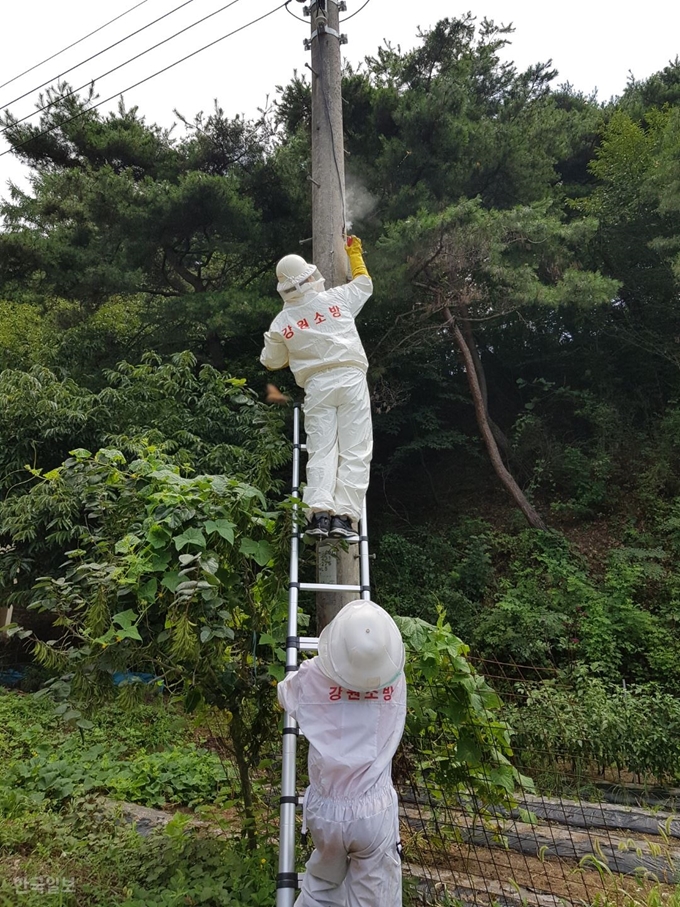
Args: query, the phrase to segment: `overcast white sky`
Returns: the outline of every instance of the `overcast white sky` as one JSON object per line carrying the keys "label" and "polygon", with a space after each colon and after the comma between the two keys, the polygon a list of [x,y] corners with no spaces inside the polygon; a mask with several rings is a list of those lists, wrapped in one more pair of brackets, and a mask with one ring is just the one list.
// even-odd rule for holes
{"label": "overcast white sky", "polygon": [[[354,64],[373,52],[385,39],[406,49],[415,45],[418,26],[426,28],[445,16],[461,16],[470,8],[475,16],[516,26],[513,42],[506,55],[521,68],[550,58],[560,73],[556,84],[567,81],[587,93],[597,89],[600,101],[622,93],[630,71],[637,79],[649,76],[680,54],[680,3],[675,0],[648,0],[644,5],[576,0],[556,6],[543,0],[476,0],[474,5],[457,0],[373,0],[341,29],[350,37],[342,52]],[[124,90],[154,72],[274,8],[279,0],[235,0],[231,7],[96,83],[101,99],[123,92],[127,106],[137,105],[148,121],[171,126],[174,107],[190,118],[198,111],[211,109],[216,97],[227,113],[251,115],[310,58],[301,43],[309,30],[308,23],[298,22],[283,9],[129,92]],[[57,76],[186,1],[184,8],[64,76],[76,88],[226,4],[226,0],[144,0],[139,7],[77,46],[0,89],[0,107],[8,106],[19,117],[34,111],[35,93],[12,103],[18,96]],[[140,0],[109,0],[105,3],[80,0],[7,2],[3,3],[0,84],[5,82],[135,5]],[[11,155],[0,156],[0,195],[5,196],[8,179],[24,183],[25,173]],[[359,10],[364,0],[347,0],[346,17]],[[293,0],[289,10],[301,16],[303,5]],[[0,155],[8,146],[0,136]]]}

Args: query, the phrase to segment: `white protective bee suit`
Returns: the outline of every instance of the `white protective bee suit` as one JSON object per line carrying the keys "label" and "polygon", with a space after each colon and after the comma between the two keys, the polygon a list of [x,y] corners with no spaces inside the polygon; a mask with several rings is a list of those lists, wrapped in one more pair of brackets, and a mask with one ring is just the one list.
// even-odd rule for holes
{"label": "white protective bee suit", "polygon": [[359,520],[369,479],[373,443],[369,395],[365,377],[368,363],[354,320],[372,293],[373,285],[363,262],[360,241],[353,237],[352,246],[347,246],[354,278],[346,285],[324,290],[324,280],[314,265],[309,265],[297,256],[288,256],[280,264],[291,258],[300,262],[300,272],[293,278],[281,278],[278,288],[285,305],[266,333],[260,360],[265,367],[274,370],[289,366],[298,385],[306,391],[303,407],[308,458],[306,475],[307,483],[303,496],[307,516],[323,511]]}
{"label": "white protective bee suit", "polygon": [[[389,615],[372,602],[360,601],[348,604],[321,634],[318,657],[305,661],[278,686],[279,703],[296,720],[309,743],[309,784],[303,803],[303,832],[308,826],[315,848],[308,862],[301,892],[294,907],[402,907],[402,889],[397,796],[391,781],[391,762],[403,734],[406,710],[406,685],[403,672],[404,652],[400,634]],[[358,661],[351,652],[346,659],[347,641],[358,634],[359,638],[353,653],[359,653]],[[387,624],[387,640],[376,640]],[[370,631],[382,653],[370,645]]]}

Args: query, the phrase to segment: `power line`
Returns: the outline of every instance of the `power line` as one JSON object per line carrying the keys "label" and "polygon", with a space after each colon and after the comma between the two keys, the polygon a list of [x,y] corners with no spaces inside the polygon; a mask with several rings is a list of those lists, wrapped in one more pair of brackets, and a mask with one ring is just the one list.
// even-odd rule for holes
{"label": "power line", "polygon": [[82,85],[64,94],[60,95],[57,99],[46,104],[20,119],[13,121],[11,125],[2,130],[1,134],[5,134],[9,129],[21,123],[54,106],[60,101],[72,96],[87,86],[104,78],[150,52],[216,15],[239,2],[241,0],[231,0],[227,4],[215,11],[192,23],[174,34],[121,63],[104,73],[90,79]]}
{"label": "power line", "polygon": [[108,46],[103,50],[72,66],[55,77],[51,78],[0,107],[0,110],[3,110],[32,93],[60,79],[66,74],[105,53],[109,50],[121,44],[165,18],[173,14],[185,6],[195,1],[193,0],[183,0],[185,1],[173,9],[121,39]]}
{"label": "power line", "polygon": [[140,0],[142,1],[105,23],[89,33],[36,64],[4,83],[0,84],[0,89],[8,85],[37,68],[48,62],[97,33],[147,2],[149,0]]}
{"label": "power line", "polygon": [[350,15],[345,17],[341,20],[342,24],[360,13],[368,4],[371,0],[365,0],[364,4],[360,8]]}
{"label": "power line", "polygon": [[302,18],[293,13],[289,8],[289,4],[292,0],[287,0],[286,5],[285,3],[286,10],[292,17],[308,25],[308,20]]}
{"label": "power line", "polygon": [[126,88],[122,92],[118,92],[90,107],[37,134],[32,136],[15,146],[0,153],[0,157],[11,153],[35,140],[40,138],[62,127],[121,95],[147,82],[209,48],[265,19],[285,6],[285,2],[246,24],[226,34],[180,59],[172,63],[160,70]]}

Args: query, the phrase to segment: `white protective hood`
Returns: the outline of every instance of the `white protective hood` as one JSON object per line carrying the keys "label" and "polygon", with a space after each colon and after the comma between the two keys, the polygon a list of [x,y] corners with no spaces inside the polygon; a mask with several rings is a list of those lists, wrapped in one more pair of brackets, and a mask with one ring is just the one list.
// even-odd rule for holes
{"label": "white protective hood", "polygon": [[323,630],[319,639],[318,656],[322,669],[330,679],[343,686],[362,692],[384,687],[392,683],[402,673],[405,662],[405,649],[399,630],[390,615],[373,601],[357,600],[344,606],[334,619]]}

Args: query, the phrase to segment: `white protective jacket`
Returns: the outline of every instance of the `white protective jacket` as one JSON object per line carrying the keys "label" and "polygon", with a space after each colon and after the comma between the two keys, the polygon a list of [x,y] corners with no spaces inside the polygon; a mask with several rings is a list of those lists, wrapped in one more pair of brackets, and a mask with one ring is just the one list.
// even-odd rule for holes
{"label": "white protective jacket", "polygon": [[309,772],[310,788],[316,794],[329,799],[357,800],[372,790],[391,786],[391,762],[403,734],[406,712],[406,683],[403,673],[391,686],[366,693],[359,693],[339,687],[322,672],[318,657],[301,662],[298,672],[291,672],[277,688],[279,703],[298,723],[309,744]]}
{"label": "white protective jacket", "polygon": [[305,292],[300,293],[298,299],[287,301],[265,334],[265,344],[259,361],[268,369],[275,370],[289,366],[299,386],[304,388],[309,378],[318,372],[336,367],[356,367],[366,374],[368,363],[354,320],[372,293],[373,284],[369,276],[359,275],[347,284],[319,292],[312,286]]}

